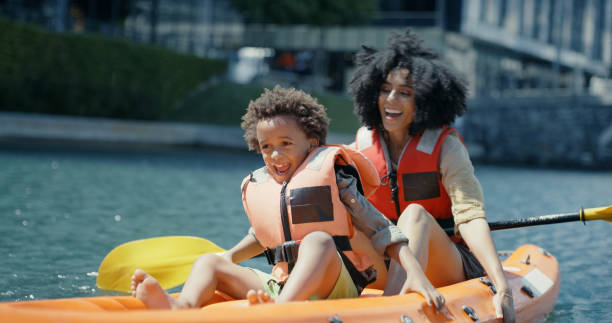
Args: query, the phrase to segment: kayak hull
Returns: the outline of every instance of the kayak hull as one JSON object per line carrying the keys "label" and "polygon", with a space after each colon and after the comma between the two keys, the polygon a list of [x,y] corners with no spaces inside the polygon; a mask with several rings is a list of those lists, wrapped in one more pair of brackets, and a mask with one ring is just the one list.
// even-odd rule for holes
{"label": "kayak hull", "polygon": [[[218,291],[209,304],[200,309],[175,311],[159,310],[146,310],[140,301],[130,296],[110,296],[29,301],[0,303],[0,321],[6,322],[192,322],[376,322],[472,322],[469,313],[480,322],[496,321],[492,300],[493,291],[477,277],[471,280],[440,288],[440,292],[445,296],[447,308],[452,318],[435,312],[419,294],[411,294],[382,297],[380,290],[366,289],[361,297],[352,299],[323,300],[249,306],[245,300],[236,301]],[[539,321],[552,310],[558,296],[560,287],[560,276],[557,262],[554,256],[534,245],[524,245],[517,249],[503,262],[504,270],[513,293],[518,322]]]}

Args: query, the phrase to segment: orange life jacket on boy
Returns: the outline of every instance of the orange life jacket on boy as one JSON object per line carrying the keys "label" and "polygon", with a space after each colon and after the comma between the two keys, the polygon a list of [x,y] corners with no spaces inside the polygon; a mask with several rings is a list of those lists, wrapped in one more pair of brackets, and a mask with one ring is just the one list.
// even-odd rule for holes
{"label": "orange life jacket on boy", "polygon": [[[337,187],[335,165],[350,166],[355,170],[355,177],[360,181],[359,186],[366,198],[375,190],[379,183],[379,178],[372,164],[363,154],[344,146],[321,146],[311,152],[297,169],[288,183],[279,184],[267,172],[266,166],[257,170],[243,180],[242,197],[244,209],[249,218],[250,223],[260,244],[267,248],[273,249],[291,241],[299,241],[310,232],[323,231],[333,236],[337,247],[360,273],[372,266],[372,262],[366,255],[351,249],[350,240],[354,234],[350,214],[340,199]],[[282,281],[287,279],[290,265],[285,261],[275,264],[272,274],[278,279]]]}
{"label": "orange life jacket on boy", "polygon": [[374,164],[381,179],[382,185],[368,200],[380,211],[391,220],[396,222],[402,211],[411,203],[417,203],[423,206],[440,224],[444,228],[454,228],[454,223],[451,208],[451,201],[442,183],[439,168],[441,147],[447,135],[453,132],[461,138],[455,129],[447,127],[431,130],[427,130],[421,135],[412,138],[403,151],[397,167],[397,175],[392,169],[388,152],[381,134],[379,130],[372,130],[362,127],[357,132],[355,144],[357,149],[366,155]]}

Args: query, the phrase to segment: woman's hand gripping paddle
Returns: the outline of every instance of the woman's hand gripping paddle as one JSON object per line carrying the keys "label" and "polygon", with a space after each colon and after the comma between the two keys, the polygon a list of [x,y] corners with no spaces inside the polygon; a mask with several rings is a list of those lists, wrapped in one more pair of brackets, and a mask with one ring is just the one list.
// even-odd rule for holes
{"label": "woman's hand gripping paddle", "polygon": [[142,269],[156,278],[164,289],[172,288],[184,283],[189,274],[194,261],[203,254],[221,252],[226,251],[212,242],[202,238],[187,236],[165,236],[127,242],[113,249],[103,260],[98,270],[97,285],[100,289],[124,292],[130,292],[131,277],[137,267]]}

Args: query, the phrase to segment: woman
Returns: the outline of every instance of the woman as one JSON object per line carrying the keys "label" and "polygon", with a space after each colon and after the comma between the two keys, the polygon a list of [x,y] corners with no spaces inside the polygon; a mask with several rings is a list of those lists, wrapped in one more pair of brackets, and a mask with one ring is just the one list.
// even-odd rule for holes
{"label": "woman", "polygon": [[[495,248],[485,216],[483,193],[460,135],[450,126],[455,119],[466,111],[466,82],[448,66],[444,64],[436,53],[422,46],[422,41],[409,31],[404,33],[391,35],[387,48],[379,51],[366,45],[357,55],[355,73],[350,82],[349,91],[355,103],[355,110],[363,127],[358,130],[354,146],[372,160],[378,171],[383,185],[369,199],[375,207],[397,224],[409,240],[410,248],[429,278],[436,288],[488,274],[498,291],[492,300],[498,317],[503,316],[507,323],[515,320],[512,296]],[[396,294],[406,278],[405,273],[393,260],[390,264],[385,294]],[[455,234],[450,238],[443,228],[448,228]]]}

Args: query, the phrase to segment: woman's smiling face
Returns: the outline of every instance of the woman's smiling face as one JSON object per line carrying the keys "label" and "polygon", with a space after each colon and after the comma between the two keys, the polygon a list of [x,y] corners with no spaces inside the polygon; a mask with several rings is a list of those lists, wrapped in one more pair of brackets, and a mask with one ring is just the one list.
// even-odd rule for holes
{"label": "woman's smiling face", "polygon": [[410,79],[410,71],[406,68],[395,68],[389,72],[379,91],[378,103],[379,111],[384,129],[393,133],[407,133],[410,125],[414,119],[415,103],[414,91],[408,80]]}
{"label": "woman's smiling face", "polygon": [[279,115],[268,119],[260,120],[257,125],[257,137],[261,154],[270,175],[279,183],[288,182],[296,170],[302,163],[312,148],[319,146],[316,138],[308,138],[306,134],[298,124],[294,116],[286,115]]}

